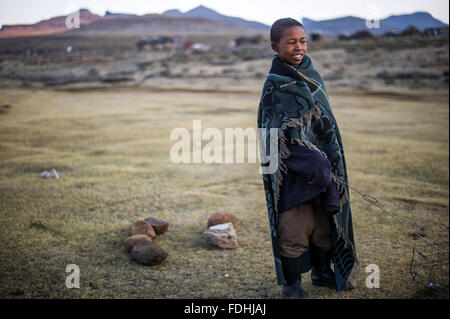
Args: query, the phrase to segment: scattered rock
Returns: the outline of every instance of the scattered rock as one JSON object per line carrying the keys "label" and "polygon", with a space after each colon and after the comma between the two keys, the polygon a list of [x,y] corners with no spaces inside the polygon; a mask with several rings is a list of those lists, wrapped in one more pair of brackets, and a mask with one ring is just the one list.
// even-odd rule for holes
{"label": "scattered rock", "polygon": [[131,236],[124,240],[124,243],[123,243],[125,247],[128,252],[131,252],[132,248],[136,245],[145,243],[149,242],[151,243],[152,242],[150,237],[147,235],[141,234],[137,234],[139,235],[135,235]]}
{"label": "scattered rock", "polygon": [[234,65],[235,63],[235,61],[231,59],[227,59],[225,60],[213,61],[210,63],[211,65],[224,66]]}
{"label": "scattered rock", "polygon": [[222,211],[223,212],[217,212],[210,216],[208,220],[207,225],[208,228],[214,225],[229,223],[229,222],[233,223],[234,226],[237,220],[237,219],[234,214],[230,212],[226,212]]}
{"label": "scattered rock", "polygon": [[167,222],[151,217],[149,217],[144,220],[147,222],[152,226],[155,231],[157,235],[160,235],[167,231],[169,225]]}
{"label": "scattered rock", "polygon": [[131,225],[130,228],[129,236],[131,236],[141,234],[147,235],[151,238],[156,238],[156,234],[153,228],[147,221],[143,220],[138,220]]}
{"label": "scattered rock", "polygon": [[204,233],[207,240],[210,244],[217,246],[223,249],[233,249],[238,247],[237,239],[235,231],[233,225],[230,221],[229,223],[220,224],[209,227]]}
{"label": "scattered rock", "polygon": [[91,68],[88,73],[89,76],[95,77],[99,77],[100,75],[99,71],[95,68]]}
{"label": "scattered rock", "polygon": [[59,179],[59,175],[55,169],[54,170],[53,168],[52,173],[54,177],[55,178]]}
{"label": "scattered rock", "polygon": [[47,171],[43,171],[41,174],[41,176],[48,179],[49,178],[54,178],[59,179],[59,175],[55,169],[53,169],[51,173]]}
{"label": "scattered rock", "polygon": [[241,71],[237,69],[231,68],[226,68],[228,69],[223,69],[222,72],[222,74],[240,73]]}
{"label": "scattered rock", "polygon": [[167,258],[168,254],[163,248],[158,245],[154,243],[149,243],[147,242],[143,244],[138,244],[134,246],[131,251],[131,255],[134,260],[142,264],[147,265],[157,265],[163,262]]}
{"label": "scattered rock", "polygon": [[135,222],[130,226],[129,236],[123,243],[127,251],[131,253],[132,258],[139,263],[146,265],[156,265],[162,263],[167,258],[168,254],[162,247],[152,242],[152,239],[156,238],[158,234],[164,233],[168,228],[168,223],[149,216],[146,220],[142,219]]}
{"label": "scattered rock", "polygon": [[8,104],[3,104],[5,105],[0,106],[0,114],[5,113],[7,113],[9,108],[12,106]]}
{"label": "scattered rock", "polygon": [[413,71],[409,72],[408,71],[398,72],[389,72],[384,70],[381,72],[377,73],[376,77],[379,78],[384,79],[385,84],[393,84],[395,80],[412,81],[416,81],[428,79],[429,80],[438,80],[441,76],[441,74],[432,72]]}
{"label": "scattered rock", "polygon": [[135,73],[134,72],[133,70],[125,70],[117,72],[112,72],[107,74],[103,77],[101,79],[102,82],[107,83],[125,82],[129,81],[133,81],[133,77],[131,76]]}
{"label": "scattered rock", "polygon": [[342,79],[344,76],[344,72],[342,69],[338,69],[336,70],[335,70],[330,73],[324,74],[323,79],[326,81],[334,81]]}

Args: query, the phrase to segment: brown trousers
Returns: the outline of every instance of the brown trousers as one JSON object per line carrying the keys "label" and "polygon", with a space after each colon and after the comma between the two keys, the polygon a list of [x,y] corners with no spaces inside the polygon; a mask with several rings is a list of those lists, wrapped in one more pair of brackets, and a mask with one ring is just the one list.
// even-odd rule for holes
{"label": "brown trousers", "polygon": [[322,250],[327,251],[331,248],[331,237],[330,218],[325,212],[322,205],[309,202],[310,203],[301,204],[293,207],[279,215],[278,229],[278,241],[281,255],[288,258],[293,258],[298,257],[307,251],[310,243],[312,243]]}

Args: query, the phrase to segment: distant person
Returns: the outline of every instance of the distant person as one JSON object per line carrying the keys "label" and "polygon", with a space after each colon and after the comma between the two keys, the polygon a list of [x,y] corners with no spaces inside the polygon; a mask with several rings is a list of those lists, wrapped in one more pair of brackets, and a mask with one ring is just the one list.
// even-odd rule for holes
{"label": "distant person", "polygon": [[[286,18],[275,21],[271,28],[270,35],[272,49],[276,52],[273,57],[271,68],[264,84],[258,112],[258,126],[267,134],[258,136],[266,147],[265,155],[277,164],[276,172],[263,172],[263,177],[278,284],[283,285],[283,298],[295,299],[307,297],[302,287],[301,274],[311,270],[312,285],[329,287],[338,291],[350,290],[354,287],[353,278],[358,267],[354,242],[351,213],[346,164],[340,132],[331,108],[322,76],[315,68],[307,52],[307,38],[303,25],[294,19]],[[270,128],[275,128],[277,133],[278,148],[274,156],[270,157]],[[262,168],[267,169],[267,163],[262,163]]]}

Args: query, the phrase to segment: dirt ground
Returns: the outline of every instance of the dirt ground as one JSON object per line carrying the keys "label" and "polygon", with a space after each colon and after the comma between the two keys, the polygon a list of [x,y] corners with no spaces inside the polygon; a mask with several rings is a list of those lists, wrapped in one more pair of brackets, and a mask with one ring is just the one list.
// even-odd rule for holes
{"label": "dirt ground", "polygon": [[[263,186],[257,163],[231,164],[174,164],[168,155],[175,142],[169,139],[172,128],[183,127],[192,132],[193,120],[201,120],[202,128],[215,127],[222,131],[227,127],[256,128],[256,113],[259,101],[259,79],[253,89],[179,89],[167,86],[161,91],[157,87],[67,88],[0,88],[0,297],[8,298],[281,298],[281,288],[276,283]],[[368,91],[341,88],[330,90],[330,97],[343,139],[350,184],[378,199],[381,205],[433,241],[448,243],[449,227],[449,90],[421,91]],[[308,273],[304,278],[304,288],[312,298],[439,298],[435,294],[412,281],[409,272],[412,248],[420,243],[394,220],[352,192],[351,198],[357,254],[362,267],[354,290],[340,293],[312,286]],[[153,240],[167,250],[170,256],[160,265],[151,267],[139,265],[130,258],[123,246],[131,222],[151,216],[170,222],[169,231]],[[207,244],[202,236],[208,216],[219,210],[231,211],[238,217],[236,228],[239,246],[236,250],[221,250]],[[80,289],[68,289],[65,285],[67,264],[77,264],[80,268]],[[377,264],[380,271],[380,288],[367,289],[365,266]],[[55,168],[61,179],[43,179],[40,173]]]}

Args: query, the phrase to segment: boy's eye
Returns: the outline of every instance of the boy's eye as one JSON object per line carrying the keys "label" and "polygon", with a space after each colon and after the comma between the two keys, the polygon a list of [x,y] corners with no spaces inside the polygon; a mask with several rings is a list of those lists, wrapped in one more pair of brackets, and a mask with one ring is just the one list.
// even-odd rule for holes
{"label": "boy's eye", "polygon": [[[286,43],[289,45],[293,45],[297,42],[295,41],[290,41]],[[308,42],[305,40],[300,41],[301,44],[305,44]]]}

